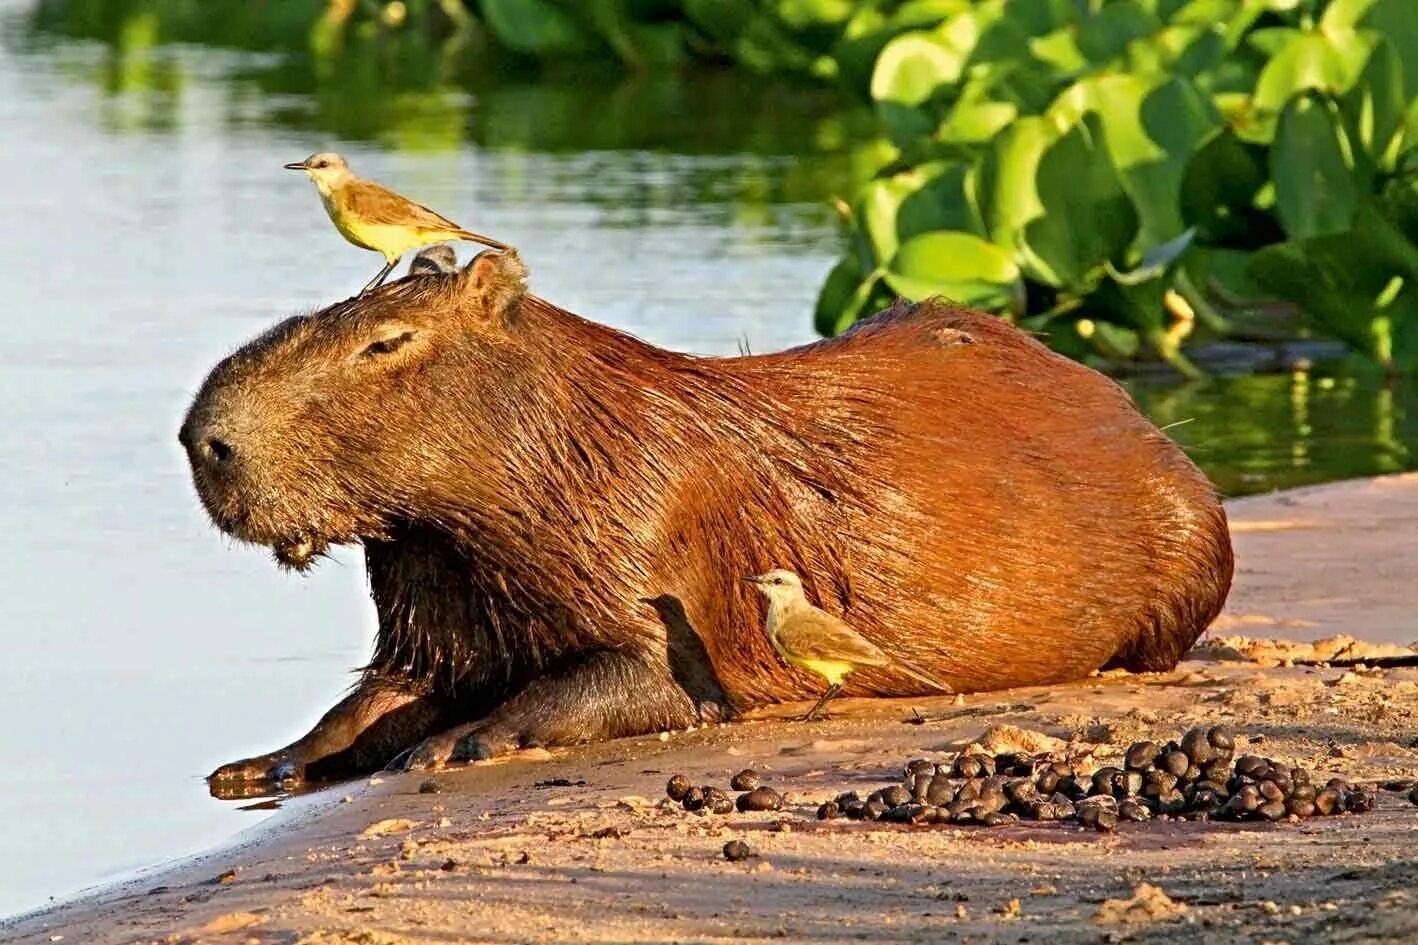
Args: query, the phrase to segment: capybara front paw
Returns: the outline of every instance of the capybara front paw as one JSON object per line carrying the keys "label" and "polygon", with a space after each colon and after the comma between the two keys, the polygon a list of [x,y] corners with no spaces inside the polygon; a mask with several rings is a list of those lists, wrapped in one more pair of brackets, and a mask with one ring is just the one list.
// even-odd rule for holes
{"label": "capybara front paw", "polygon": [[279,783],[298,781],[303,779],[303,766],[288,758],[280,755],[268,755],[243,760],[223,765],[211,773],[207,779],[209,783],[272,782]]}
{"label": "capybara front paw", "polygon": [[276,754],[246,759],[221,766],[210,774],[207,779],[210,794],[217,799],[234,800],[265,796],[295,788],[303,782],[305,773],[303,765],[282,754]]}
{"label": "capybara front paw", "polygon": [[485,728],[468,735],[458,742],[458,747],[454,752],[454,761],[486,761],[497,756],[516,751],[520,748],[533,748],[541,743],[536,739],[517,735],[502,728]]}
{"label": "capybara front paw", "polygon": [[459,752],[461,743],[468,735],[473,726],[461,726],[427,738],[412,749],[395,759],[391,767],[397,770],[408,771],[421,771],[436,770],[443,767],[451,761],[469,760]]}

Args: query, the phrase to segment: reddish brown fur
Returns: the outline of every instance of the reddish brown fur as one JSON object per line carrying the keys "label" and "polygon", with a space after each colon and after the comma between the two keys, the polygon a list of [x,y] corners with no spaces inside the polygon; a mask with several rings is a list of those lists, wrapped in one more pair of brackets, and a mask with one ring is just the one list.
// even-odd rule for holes
{"label": "reddish brown fur", "polygon": [[[1222,607],[1233,564],[1224,514],[1210,484],[1109,379],[1053,353],[1003,321],[938,302],[894,307],[838,338],[771,355],[709,360],[665,351],[526,295],[516,255],[483,256],[462,273],[414,277],[278,328],[219,365],[199,395],[184,430],[199,491],[218,524],[239,537],[285,549],[298,540],[364,542],[381,628],[368,679],[416,692],[437,705],[437,723],[456,727],[421,760],[437,764],[470,735],[474,754],[530,743],[624,735],[713,716],[723,700],[735,707],[816,696],[822,683],[780,662],[763,634],[761,601],[739,577],[783,566],[801,573],[809,594],[887,652],[964,692],[1067,680],[1109,664],[1146,671],[1171,667]],[[909,676],[885,666],[850,676],[847,694],[907,695],[922,691]],[[361,360],[357,353],[394,323],[417,333],[399,352]],[[277,758],[313,761],[296,747],[237,766],[243,778]],[[236,458],[219,468],[201,445],[221,436]]]}

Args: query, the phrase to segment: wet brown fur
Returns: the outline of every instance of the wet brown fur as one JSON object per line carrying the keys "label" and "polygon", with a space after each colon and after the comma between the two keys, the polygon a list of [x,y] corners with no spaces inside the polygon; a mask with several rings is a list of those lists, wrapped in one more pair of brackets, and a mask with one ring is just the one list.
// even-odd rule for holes
{"label": "wet brown fur", "polygon": [[[1224,514],[1209,482],[1110,379],[1057,355],[1001,320],[938,302],[894,306],[840,337],[769,355],[703,359],[661,349],[525,294],[525,271],[512,253],[482,256],[464,271],[413,277],[274,329],[214,369],[183,428],[199,492],[217,524],[241,538],[275,546],[295,538],[364,543],[380,628],[368,677],[430,698],[475,755],[540,741],[575,741],[683,725],[737,707],[816,696],[819,682],[779,661],[762,630],[762,602],[740,576],[786,567],[802,575],[808,594],[887,653],[965,692],[1076,679],[1104,665],[1151,671],[1171,667],[1221,609],[1233,564]],[[852,674],[847,695],[920,694],[920,684],[886,665]],[[355,351],[394,323],[417,333],[400,351],[361,362]],[[230,437],[236,461],[220,470],[199,455],[203,438]],[[691,627],[698,649],[675,641],[675,625]]]}

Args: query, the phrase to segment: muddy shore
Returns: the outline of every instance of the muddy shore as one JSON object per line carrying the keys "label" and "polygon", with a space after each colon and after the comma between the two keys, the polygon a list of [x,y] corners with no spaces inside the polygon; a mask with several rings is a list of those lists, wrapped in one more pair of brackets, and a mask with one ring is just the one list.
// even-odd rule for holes
{"label": "muddy shore", "polygon": [[[28,942],[368,943],[721,941],[1374,942],[1418,941],[1418,810],[1402,792],[1381,792],[1374,813],[1276,824],[1127,823],[1115,834],[1089,833],[1071,825],[1029,823],[999,828],[916,827],[813,819],[816,804],[844,789],[877,787],[897,779],[905,759],[941,756],[1002,723],[1088,747],[1103,764],[1139,738],[1172,738],[1193,723],[1226,721],[1247,738],[1248,750],[1310,767],[1318,774],[1371,782],[1418,777],[1418,669],[1290,665],[1288,657],[1316,655],[1312,648],[1246,644],[1235,637],[1306,641],[1341,635],[1407,647],[1418,637],[1418,474],[1312,488],[1229,503],[1238,558],[1237,586],[1207,645],[1171,674],[1100,676],[1074,684],[950,699],[843,701],[829,721],[801,725],[782,720],[796,706],[756,713],[743,723],[569,750],[541,751],[428,776],[388,775],[303,797],[248,839],[43,912],[0,924],[0,939]],[[725,787],[733,772],[751,765],[790,799],[782,812],[699,816],[660,803],[670,773]],[[728,839],[746,840],[758,856],[728,863],[720,851]]]}

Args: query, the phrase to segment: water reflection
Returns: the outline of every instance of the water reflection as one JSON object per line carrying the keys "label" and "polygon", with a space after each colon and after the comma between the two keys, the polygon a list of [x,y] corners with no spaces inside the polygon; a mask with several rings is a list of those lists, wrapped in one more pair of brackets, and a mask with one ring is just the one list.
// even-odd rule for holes
{"label": "water reflection", "polygon": [[1413,379],[1388,379],[1364,366],[1335,365],[1287,374],[1231,377],[1178,386],[1134,381],[1127,385],[1143,409],[1175,438],[1215,481],[1224,495],[1234,496],[1360,476],[1399,472],[1418,467],[1418,386]]}

